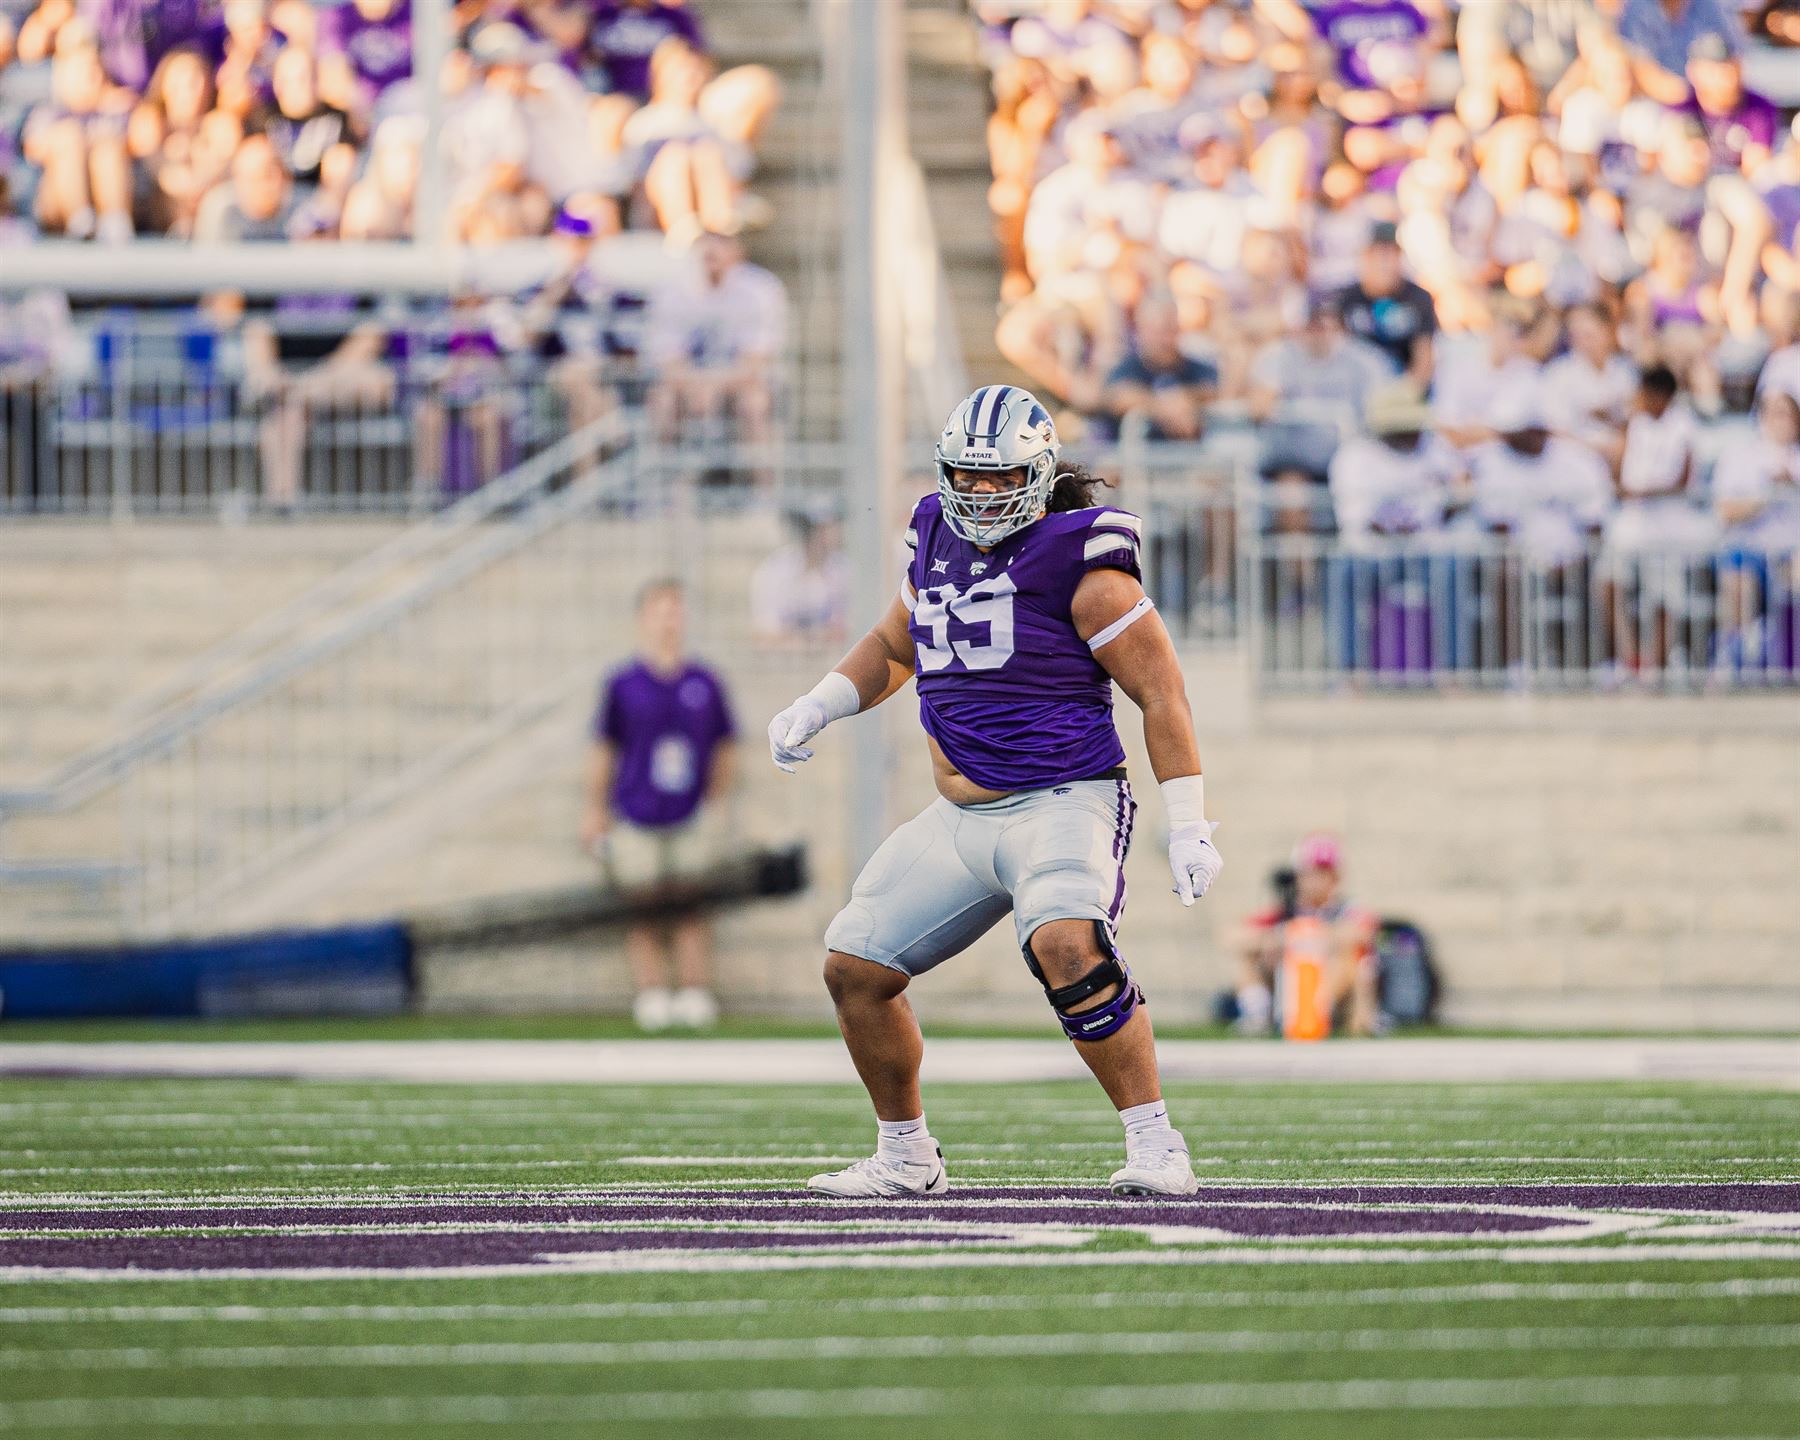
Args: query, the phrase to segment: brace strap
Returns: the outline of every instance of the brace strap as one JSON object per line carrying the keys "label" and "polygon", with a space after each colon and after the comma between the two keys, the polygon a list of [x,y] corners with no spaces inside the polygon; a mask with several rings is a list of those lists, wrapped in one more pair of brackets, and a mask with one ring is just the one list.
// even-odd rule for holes
{"label": "brace strap", "polygon": [[[1118,957],[1106,928],[1096,920],[1096,933],[1106,958],[1085,975],[1068,985],[1055,988],[1049,986],[1029,946],[1024,951],[1028,967],[1044,988],[1048,999],[1067,1035],[1076,1041],[1096,1041],[1106,1038],[1123,1027],[1144,997],[1123,961]],[[1118,992],[1099,1006],[1084,1010],[1073,1009],[1100,992],[1115,985]]]}

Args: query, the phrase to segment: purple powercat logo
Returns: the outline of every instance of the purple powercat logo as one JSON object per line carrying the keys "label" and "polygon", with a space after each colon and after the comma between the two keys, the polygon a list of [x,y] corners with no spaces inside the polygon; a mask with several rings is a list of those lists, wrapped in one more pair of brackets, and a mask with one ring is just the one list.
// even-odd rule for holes
{"label": "purple powercat logo", "polygon": [[[157,1204],[0,1206],[0,1277],[265,1274],[314,1275],[660,1269],[809,1268],[832,1265],[1133,1262],[1217,1254],[1238,1263],[1334,1246],[1417,1247],[1421,1257],[1454,1262],[1477,1246],[1530,1258],[1519,1246],[1583,1246],[1597,1258],[1635,1256],[1649,1243],[1673,1255],[1705,1244],[1800,1259],[1800,1183],[1390,1185],[1213,1185],[1180,1199],[1128,1200],[1076,1187],[971,1187],[932,1197],[895,1201],[833,1200],[801,1190],[627,1189],[559,1195],[413,1195],[381,1200],[274,1201],[257,1199]],[[1093,1248],[1101,1235],[1133,1232],[1149,1245],[1126,1256]]]}

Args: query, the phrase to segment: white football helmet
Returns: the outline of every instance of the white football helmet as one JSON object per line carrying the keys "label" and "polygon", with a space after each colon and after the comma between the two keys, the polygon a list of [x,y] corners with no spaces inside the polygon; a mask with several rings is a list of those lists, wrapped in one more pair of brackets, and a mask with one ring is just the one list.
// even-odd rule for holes
{"label": "white football helmet", "polygon": [[[957,407],[946,423],[935,451],[943,516],[957,534],[976,545],[991,546],[1041,517],[1045,512],[1056,475],[1060,445],[1049,413],[1030,392],[1010,385],[990,385],[977,390]],[[952,482],[952,470],[1024,471],[1021,484],[988,494],[961,493]]]}

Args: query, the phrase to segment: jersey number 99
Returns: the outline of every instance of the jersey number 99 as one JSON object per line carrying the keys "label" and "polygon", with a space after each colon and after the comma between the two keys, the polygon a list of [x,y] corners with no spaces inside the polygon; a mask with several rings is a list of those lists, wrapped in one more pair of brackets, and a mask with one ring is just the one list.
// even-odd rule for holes
{"label": "jersey number 99", "polygon": [[[943,670],[960,661],[965,669],[974,671],[998,669],[1014,654],[1014,598],[1017,588],[1010,576],[1003,574],[975,582],[965,592],[950,584],[921,590],[912,617],[918,668],[923,674]],[[960,631],[974,628],[978,635],[951,634],[953,621]],[[978,638],[982,627],[986,632],[985,638]]]}

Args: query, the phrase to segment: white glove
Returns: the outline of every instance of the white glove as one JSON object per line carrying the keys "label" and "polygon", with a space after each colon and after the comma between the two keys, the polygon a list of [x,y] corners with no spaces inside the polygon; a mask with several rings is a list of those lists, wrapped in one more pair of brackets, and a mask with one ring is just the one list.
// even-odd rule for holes
{"label": "white glove", "polygon": [[1184,906],[1192,906],[1196,900],[1204,896],[1223,868],[1223,858],[1210,839],[1219,822],[1204,821],[1174,826],[1169,837],[1169,860],[1174,881],[1174,889]]}
{"label": "white glove", "polygon": [[825,728],[831,719],[821,702],[809,695],[801,697],[781,712],[769,723],[768,734],[772,758],[776,768],[793,775],[798,764],[812,758],[815,752],[805,744]]}
{"label": "white glove", "polygon": [[814,751],[806,745],[831,722],[858,713],[861,703],[854,683],[841,672],[831,671],[811,690],[781,712],[769,723],[768,734],[773,764],[785,773],[794,774],[797,765],[813,757]]}
{"label": "white glove", "polygon": [[1198,774],[1167,780],[1160,786],[1169,823],[1169,860],[1174,882],[1174,890],[1184,906],[1192,906],[1196,899],[1203,897],[1223,868],[1223,858],[1210,840],[1218,824],[1205,818],[1204,779]]}

